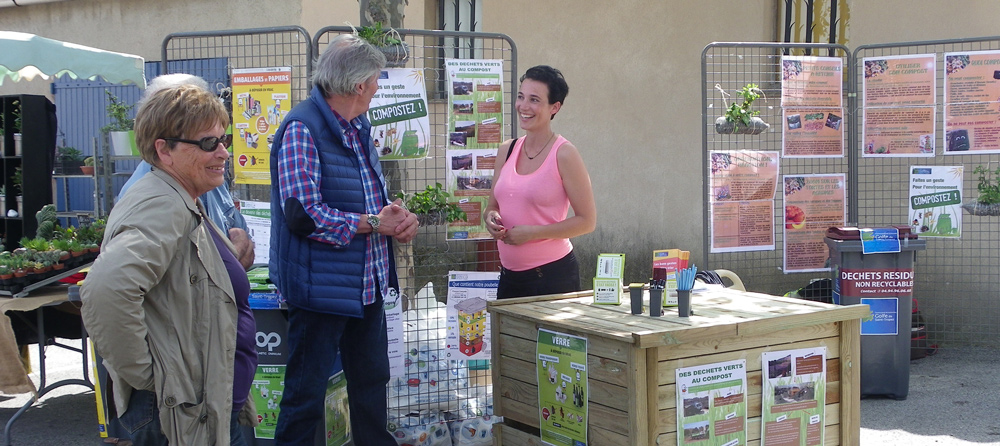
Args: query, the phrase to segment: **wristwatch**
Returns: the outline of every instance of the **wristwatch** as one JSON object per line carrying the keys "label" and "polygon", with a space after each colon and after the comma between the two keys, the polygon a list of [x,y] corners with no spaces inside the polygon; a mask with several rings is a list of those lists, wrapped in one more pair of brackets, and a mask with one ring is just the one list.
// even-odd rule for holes
{"label": "wristwatch", "polygon": [[372,233],[377,233],[380,225],[380,218],[376,215],[368,214],[367,218],[367,222],[372,228]]}

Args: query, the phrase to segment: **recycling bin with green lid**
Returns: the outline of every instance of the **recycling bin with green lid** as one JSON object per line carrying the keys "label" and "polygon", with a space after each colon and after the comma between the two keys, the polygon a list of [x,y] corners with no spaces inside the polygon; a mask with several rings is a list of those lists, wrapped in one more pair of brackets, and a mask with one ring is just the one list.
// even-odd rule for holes
{"label": "recycling bin with green lid", "polygon": [[850,228],[829,228],[824,242],[830,247],[830,264],[833,274],[833,302],[840,305],[869,304],[871,314],[861,325],[861,396],[886,396],[902,401],[908,396],[911,338],[911,319],[915,253],[926,248],[926,241],[917,239],[908,226],[866,229]]}

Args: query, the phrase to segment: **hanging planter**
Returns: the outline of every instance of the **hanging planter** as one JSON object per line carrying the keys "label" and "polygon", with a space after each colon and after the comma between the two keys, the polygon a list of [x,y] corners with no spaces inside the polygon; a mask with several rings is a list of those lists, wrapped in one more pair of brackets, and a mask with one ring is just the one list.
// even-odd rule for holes
{"label": "hanging planter", "polygon": [[971,215],[982,216],[1000,216],[1000,203],[985,204],[977,202],[962,203],[962,208]]}
{"label": "hanging planter", "polygon": [[720,134],[749,134],[754,135],[762,133],[769,128],[769,124],[757,117],[759,111],[751,110],[752,103],[757,99],[763,97],[766,102],[764,93],[756,84],[746,84],[737,94],[742,98],[741,102],[728,103],[726,98],[730,96],[718,83],[714,86],[722,95],[723,103],[726,109],[725,115],[718,118],[715,122],[716,132]]}
{"label": "hanging planter", "polygon": [[976,201],[962,204],[962,208],[972,215],[983,216],[1000,216],[1000,166],[995,171],[989,168],[992,163],[988,163],[987,166],[979,165],[974,169],[974,173],[978,175],[978,181],[977,188],[979,195]]}

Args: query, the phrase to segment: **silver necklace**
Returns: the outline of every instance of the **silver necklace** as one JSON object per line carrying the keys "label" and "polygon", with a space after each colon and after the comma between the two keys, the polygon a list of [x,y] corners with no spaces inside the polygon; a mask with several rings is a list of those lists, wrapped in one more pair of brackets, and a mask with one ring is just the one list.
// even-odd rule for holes
{"label": "silver necklace", "polygon": [[535,158],[541,154],[541,153],[554,138],[555,135],[553,131],[548,140],[545,144],[544,143],[537,153],[534,156],[530,155],[525,149],[525,154],[528,159],[531,160],[535,159]]}

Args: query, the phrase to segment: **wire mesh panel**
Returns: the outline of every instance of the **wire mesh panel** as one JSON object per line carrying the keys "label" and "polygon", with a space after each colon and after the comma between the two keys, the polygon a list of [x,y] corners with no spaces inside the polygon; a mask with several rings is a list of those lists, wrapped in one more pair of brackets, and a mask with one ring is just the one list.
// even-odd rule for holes
{"label": "wire mesh panel", "polygon": [[[390,419],[410,413],[448,412],[449,416],[461,418],[474,417],[491,392],[488,361],[460,361],[459,355],[450,355],[446,340],[445,309],[449,271],[499,271],[499,263],[494,241],[447,240],[447,227],[443,225],[423,225],[414,241],[407,245],[397,245],[396,259],[399,264],[400,285],[407,302],[406,322],[404,327],[409,359],[406,376],[395,378],[390,384]],[[430,133],[427,143],[427,158],[412,160],[383,161],[382,165],[392,196],[399,192],[414,193],[437,183],[446,184],[449,129],[446,59],[489,59],[502,61],[503,91],[510,95],[503,105],[504,122],[503,135],[516,136],[514,101],[515,97],[516,48],[510,37],[500,34],[448,31],[398,30],[410,53],[404,67],[422,69],[427,90]],[[313,39],[317,54],[321,54],[335,35],[354,32],[349,26],[323,27]],[[450,376],[445,382],[431,384],[423,381],[436,376]],[[419,371],[419,361],[426,361],[427,370]]]}
{"label": "wire mesh panel", "polygon": [[[962,213],[961,239],[928,238],[926,251],[917,255],[914,290],[925,323],[929,344],[994,346],[1000,334],[1000,324],[996,323],[1000,313],[1000,283],[996,280],[1000,272],[1000,216],[974,216],[955,205],[949,214]],[[1000,50],[1000,37],[883,44],[861,46],[854,51],[853,81],[858,92],[855,113],[859,120],[863,118],[862,102],[865,59],[889,56],[924,54],[933,55],[936,60],[936,107],[935,156],[914,158],[860,157],[856,166],[857,222],[862,227],[876,227],[911,224],[917,218],[917,229],[926,224],[923,215],[909,215],[909,178],[912,166],[964,166],[963,200],[967,203],[975,201],[978,194],[976,167],[981,165],[995,172],[1000,166],[1000,155],[967,151],[957,155],[943,155],[945,145],[944,111],[946,63],[944,53],[992,50]],[[851,138],[854,153],[859,153],[864,146],[861,123],[856,121]],[[984,82],[997,82],[991,78]]]}
{"label": "wire mesh panel", "polygon": [[[161,74],[180,72],[196,74],[207,80],[214,91],[227,100],[227,108],[232,109],[231,73],[233,69],[279,67],[291,67],[291,107],[306,98],[309,92],[313,55],[310,37],[303,28],[295,26],[170,34],[164,40],[161,52],[163,62]],[[230,184],[234,198],[268,202],[270,197],[269,187],[260,185]],[[233,178],[231,162],[229,178]]]}
{"label": "wire mesh panel", "polygon": [[[781,183],[781,175],[806,174],[833,174],[849,172],[849,156],[834,158],[780,158],[779,184],[773,204],[774,250],[711,253],[712,242],[711,189],[708,179],[711,171],[711,152],[739,150],[768,151],[782,151],[784,119],[781,106],[782,55],[791,52],[843,58],[844,70],[849,66],[850,53],[841,45],[780,43],[712,43],[702,51],[703,108],[704,240],[705,265],[709,268],[724,268],[736,272],[748,290],[780,295],[807,285],[814,278],[828,278],[830,273],[816,272],[783,274],[783,209]],[[761,113],[757,116],[770,125],[768,130],[758,135],[720,134],[715,131],[715,119],[725,114],[724,94],[729,104],[740,100],[737,91],[749,84],[757,84],[764,94],[754,102],[753,109]],[[854,119],[844,99],[846,125]],[[850,86],[845,75],[844,97],[849,97]]]}

